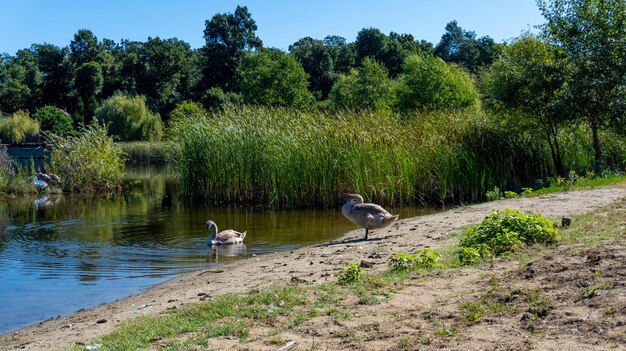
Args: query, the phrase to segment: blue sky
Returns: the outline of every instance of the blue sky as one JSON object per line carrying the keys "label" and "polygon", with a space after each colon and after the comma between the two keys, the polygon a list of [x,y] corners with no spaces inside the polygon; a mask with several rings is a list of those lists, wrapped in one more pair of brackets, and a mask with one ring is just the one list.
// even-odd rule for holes
{"label": "blue sky", "polygon": [[362,28],[376,27],[386,34],[392,31],[411,34],[417,39],[423,39],[436,44],[440,39],[448,22],[456,20],[463,29],[475,31],[478,37],[488,35],[498,42],[514,38],[544,22],[534,0],[316,0],[309,1],[290,0],[180,0],[176,1],[154,0],[0,0],[2,15],[0,19],[0,51],[14,55],[18,49],[27,48],[34,43],[48,43],[67,47],[78,29],[91,29],[99,39],[107,38],[118,42],[122,39],[145,41],[148,37],[177,38],[187,42],[195,49],[204,45],[203,33],[205,21],[218,13],[233,12],[237,5],[247,6],[258,26],[257,35],[263,40],[264,46],[286,50],[290,44],[305,36],[321,39],[328,35],[341,35],[351,43]]}

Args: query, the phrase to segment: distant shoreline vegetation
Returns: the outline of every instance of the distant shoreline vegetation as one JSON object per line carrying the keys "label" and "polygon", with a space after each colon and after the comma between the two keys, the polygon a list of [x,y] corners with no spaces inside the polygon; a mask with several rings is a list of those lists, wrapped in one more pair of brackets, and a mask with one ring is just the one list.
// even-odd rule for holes
{"label": "distant shoreline vegetation", "polygon": [[[601,176],[626,172],[625,104],[626,98],[626,31],[626,14],[622,0],[537,0],[537,4],[546,21],[539,36],[527,33],[502,44],[462,28],[455,20],[448,23],[437,45],[414,38],[411,34],[383,33],[374,27],[361,29],[353,43],[332,34],[323,39],[301,38],[286,51],[266,47],[256,34],[257,26],[247,8],[238,5],[233,13],[217,14],[205,22],[205,46],[195,50],[179,39],[148,38],[147,42],[100,40],[89,30],[80,28],[66,48],[42,43],[0,58],[0,142],[16,144],[58,136],[57,141],[78,139],[88,125],[106,127],[107,142],[118,142],[132,162],[176,162],[186,197],[218,204],[230,202],[281,207],[334,207],[344,192],[358,191],[371,200],[393,204],[481,201],[492,188],[520,192],[522,187],[542,187],[548,178],[559,179],[571,174]],[[101,189],[78,181],[88,189]]]}

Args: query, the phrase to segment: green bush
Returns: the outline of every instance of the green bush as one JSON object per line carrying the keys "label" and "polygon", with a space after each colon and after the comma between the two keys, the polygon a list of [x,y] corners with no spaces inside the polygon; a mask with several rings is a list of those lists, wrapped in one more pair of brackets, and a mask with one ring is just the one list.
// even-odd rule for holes
{"label": "green bush", "polygon": [[61,177],[64,190],[73,192],[90,193],[110,193],[121,190],[122,179],[125,173],[125,165],[123,153],[120,148],[107,134],[106,128],[98,125],[91,125],[81,129],[78,136],[65,137],[52,134],[49,138],[52,145],[52,153],[50,157],[50,171],[55,173]]}
{"label": "green bush", "polygon": [[554,243],[560,239],[558,232],[552,220],[539,214],[532,214],[510,209],[494,210],[490,215],[486,216],[481,224],[469,227],[460,243],[459,258],[462,264],[472,264],[483,258],[489,257],[493,258],[510,254],[521,245],[531,245],[537,243]]}
{"label": "green bush", "polygon": [[195,116],[205,116],[209,113],[199,104],[195,102],[188,101],[184,101],[179,104],[169,113],[170,123],[174,123],[177,121],[181,120]]}
{"label": "green bush", "polygon": [[40,130],[40,123],[29,116],[28,112],[24,111],[19,111],[14,113],[11,117],[5,118],[0,121],[0,140],[12,143],[21,143],[38,137]]}
{"label": "green bush", "polygon": [[163,133],[163,124],[159,115],[151,112],[146,105],[145,97],[141,96],[130,97],[118,94],[111,97],[103,102],[103,105],[95,111],[96,119],[107,126],[109,134],[118,138],[123,141],[137,141],[142,140],[157,141],[161,140]]}
{"label": "green bush", "polygon": [[472,77],[465,71],[457,66],[445,62],[438,57],[426,55],[414,54],[406,58],[403,67],[403,72],[399,79],[397,98],[398,104],[401,110],[412,110],[416,109],[433,111],[438,110],[471,108],[478,106],[479,98],[478,92]]}
{"label": "green bush", "polygon": [[66,135],[74,131],[73,124],[71,116],[60,109],[53,106],[47,106],[37,109],[33,117],[41,123],[41,130],[51,132],[60,135]]}
{"label": "green bush", "polygon": [[493,201],[501,199],[502,195],[501,191],[500,190],[497,186],[493,186],[495,187],[490,191],[487,191],[486,193],[486,197],[487,201]]}
{"label": "green bush", "polygon": [[391,271],[396,272],[404,272],[422,268],[434,268],[440,266],[438,262],[440,255],[435,251],[429,248],[420,249],[415,255],[410,255],[400,252],[389,258],[391,266]]}
{"label": "green bush", "polygon": [[363,277],[363,269],[358,263],[354,263],[346,267],[338,277],[338,282],[343,285],[354,283],[360,281]]}
{"label": "green bush", "polygon": [[505,191],[504,194],[505,198],[508,199],[514,198],[518,198],[519,196],[516,192],[512,191]]}

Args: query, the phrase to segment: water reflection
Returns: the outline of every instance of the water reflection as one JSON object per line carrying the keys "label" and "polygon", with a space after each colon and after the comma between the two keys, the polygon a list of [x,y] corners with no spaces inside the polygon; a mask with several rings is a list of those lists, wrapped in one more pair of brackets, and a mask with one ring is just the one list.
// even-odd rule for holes
{"label": "water reflection", "polygon": [[[355,227],[343,218],[339,210],[316,211],[260,212],[247,209],[215,209],[202,206],[184,206],[179,202],[175,179],[169,171],[147,168],[129,170],[128,191],[121,197],[103,198],[76,196],[46,196],[0,201],[0,304],[0,332],[5,332],[45,319],[126,296],[181,273],[222,264],[244,257],[297,248],[305,245],[334,239]],[[210,217],[222,229],[232,228],[248,232],[245,245],[222,247],[210,247],[206,245],[208,233],[204,224]],[[401,217],[417,215],[418,209],[402,209]]]}

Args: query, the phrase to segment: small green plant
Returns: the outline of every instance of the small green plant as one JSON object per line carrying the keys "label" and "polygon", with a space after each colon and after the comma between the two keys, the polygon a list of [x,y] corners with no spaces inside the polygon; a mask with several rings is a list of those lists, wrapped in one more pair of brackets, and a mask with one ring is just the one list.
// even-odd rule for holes
{"label": "small green plant", "polygon": [[363,276],[363,269],[358,263],[353,263],[344,269],[338,278],[338,282],[343,285],[348,284],[354,283],[362,280]]}
{"label": "small green plant", "polygon": [[539,214],[532,214],[515,210],[506,209],[502,210],[494,210],[490,215],[486,216],[482,223],[468,228],[460,243],[459,258],[462,264],[472,264],[485,257],[496,257],[510,254],[518,247],[523,244],[530,245],[537,243],[553,243],[560,239],[558,232],[551,220]]}
{"label": "small green plant", "polygon": [[522,188],[522,193],[519,195],[524,196],[528,196],[532,194],[533,192],[533,188],[529,187],[526,187]]}
{"label": "small green plant", "polygon": [[420,249],[415,255],[410,255],[400,252],[389,258],[391,265],[391,271],[398,272],[404,272],[422,268],[434,268],[440,266],[439,262],[440,254],[429,248]]}
{"label": "small green plant", "polygon": [[487,201],[492,201],[499,200],[502,196],[502,194],[500,190],[497,186],[494,186],[493,190],[489,191],[487,191],[486,195]]}
{"label": "small green plant", "polygon": [[505,191],[504,193],[504,197],[507,199],[516,198],[520,197],[519,196],[516,192],[512,191]]}

